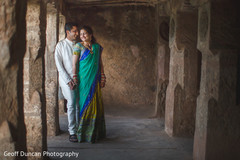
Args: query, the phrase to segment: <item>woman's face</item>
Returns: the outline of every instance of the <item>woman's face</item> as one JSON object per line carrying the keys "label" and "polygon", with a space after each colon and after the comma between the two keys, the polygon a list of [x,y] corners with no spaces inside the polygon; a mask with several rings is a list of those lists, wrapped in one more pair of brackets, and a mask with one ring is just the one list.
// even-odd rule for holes
{"label": "woman's face", "polygon": [[87,32],[86,30],[82,29],[80,31],[80,39],[84,42],[90,42],[92,38],[92,35]]}

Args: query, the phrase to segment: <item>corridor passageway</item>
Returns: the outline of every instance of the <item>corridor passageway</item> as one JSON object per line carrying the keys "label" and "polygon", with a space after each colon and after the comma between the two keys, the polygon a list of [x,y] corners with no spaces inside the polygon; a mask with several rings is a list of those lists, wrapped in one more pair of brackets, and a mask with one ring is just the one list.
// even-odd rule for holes
{"label": "corridor passageway", "polygon": [[[53,156],[43,156],[43,152],[70,152],[76,151],[81,159],[132,160],[138,159],[143,160],[167,159],[172,160],[234,160],[240,159],[240,54],[240,2],[236,0],[0,0],[0,144],[0,160],[31,160],[60,159]],[[79,26],[88,25],[92,27],[96,40],[103,47],[102,58],[105,74],[107,78],[106,86],[102,89],[102,93],[106,119],[107,138],[94,144],[82,143],[70,143],[68,139],[66,112],[64,100],[59,93],[58,73],[56,67],[54,56],[56,44],[65,38],[64,24],[68,22],[77,22]],[[40,153],[33,156],[18,156],[13,153],[21,152],[26,153]]]}
{"label": "corridor passageway", "polygon": [[[144,160],[192,160],[192,150],[193,142],[192,138],[172,138],[167,135],[164,130],[164,123],[163,119],[152,119],[140,117],[134,118],[127,117],[115,116],[106,115],[107,138],[98,142],[94,144],[82,143],[74,143],[68,142],[67,119],[66,115],[60,115],[60,127],[62,131],[61,134],[55,137],[48,137],[48,148],[49,154],[69,152],[70,153],[73,151],[78,154],[78,159],[85,160]],[[52,160],[57,160],[61,157],[59,155],[49,157]],[[66,158],[70,160],[75,160],[76,156],[71,157]],[[65,155],[64,159],[66,159]]]}

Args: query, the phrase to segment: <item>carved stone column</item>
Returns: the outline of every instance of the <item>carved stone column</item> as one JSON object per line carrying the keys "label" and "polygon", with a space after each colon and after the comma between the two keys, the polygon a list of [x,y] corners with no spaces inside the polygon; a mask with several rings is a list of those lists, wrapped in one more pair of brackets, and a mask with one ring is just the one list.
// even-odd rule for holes
{"label": "carved stone column", "polygon": [[[44,59],[45,37],[45,33],[46,13],[45,4],[40,0],[29,0],[27,3],[27,13],[26,18],[27,28],[26,32],[27,40],[27,47],[26,54],[24,58],[24,106],[25,122],[27,130],[27,146],[28,152],[41,152],[47,149],[47,142],[46,133],[47,129],[46,124],[46,107],[45,103],[44,80]],[[28,159],[42,159],[42,156],[28,157]]]}
{"label": "carved stone column", "polygon": [[170,58],[169,39],[169,25],[170,17],[167,15],[166,10],[166,4],[164,3],[156,5],[156,14],[157,22],[156,20],[158,33],[157,35],[158,39],[157,40],[157,55],[156,59],[157,69],[157,88],[156,93],[155,110],[154,117],[155,117],[161,118],[165,116],[165,114],[166,92],[168,84],[169,76],[169,64]]}
{"label": "carved stone column", "polygon": [[240,159],[240,155],[239,151],[240,145],[240,116],[239,97],[237,97],[239,90],[238,85],[240,84],[239,79],[240,62],[239,55],[239,27],[240,29],[238,14],[239,6],[235,0],[229,1],[217,1],[205,3],[199,3],[198,34],[198,48],[202,53],[202,62],[201,81],[200,94],[197,100],[196,125],[194,140],[194,147],[193,156],[194,160],[219,159],[217,160],[234,159]]}
{"label": "carved stone column", "polygon": [[[61,13],[59,13],[59,41],[64,39],[65,37],[65,29],[64,29],[66,21],[66,17]],[[59,114],[64,114],[65,112],[65,108],[64,110],[65,106],[64,102],[64,98],[62,94],[63,93],[59,93],[58,99],[59,98],[58,102],[59,110]],[[61,92],[61,90],[59,87],[59,92]]]}
{"label": "carved stone column", "polygon": [[170,37],[169,41],[170,51],[170,63],[169,80],[169,84],[167,90],[166,101],[165,124],[165,130],[169,136],[185,136],[192,137],[194,132],[195,126],[195,122],[196,100],[198,95],[199,85],[200,64],[199,63],[200,56],[196,47],[197,45],[197,12],[198,11],[194,10],[182,11],[173,12],[171,16],[170,25]]}
{"label": "carved stone column", "polygon": [[48,135],[49,135],[53,136],[58,134],[60,129],[59,125],[58,96],[57,70],[55,64],[54,53],[56,44],[58,41],[59,14],[58,11],[55,6],[55,3],[48,3],[47,6],[47,18],[46,27],[47,25],[46,32],[46,40],[45,59],[45,68],[46,70],[45,75],[46,77],[45,82],[46,102],[47,118],[47,122],[48,130],[47,128]]}
{"label": "carved stone column", "polygon": [[9,152],[13,152],[19,150],[26,151],[26,131],[24,123],[23,102],[23,59],[26,49],[26,24],[25,20],[26,12],[26,0],[10,0],[1,0],[0,3],[1,8],[0,11],[0,63],[0,159],[3,160],[8,159],[8,160],[17,158],[15,156],[9,157],[4,156],[5,151]]}
{"label": "carved stone column", "polygon": [[66,18],[63,14],[59,13],[59,38],[58,39],[59,41],[65,39],[65,29],[64,29],[66,21]]}

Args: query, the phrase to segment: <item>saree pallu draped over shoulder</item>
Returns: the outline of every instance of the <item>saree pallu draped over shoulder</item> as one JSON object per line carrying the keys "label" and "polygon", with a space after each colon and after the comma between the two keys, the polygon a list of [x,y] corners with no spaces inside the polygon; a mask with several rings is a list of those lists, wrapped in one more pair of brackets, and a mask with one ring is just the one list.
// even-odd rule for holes
{"label": "saree pallu draped over shoulder", "polygon": [[100,85],[101,75],[100,70],[101,72],[100,65],[100,59],[102,48],[98,43],[93,44],[91,49],[92,53],[90,53],[90,50],[82,46],[81,43],[77,43],[73,53],[80,51],[78,79],[79,83],[78,90],[79,101],[80,111],[80,120],[78,129],[77,134],[79,142],[91,142],[93,143],[102,138],[105,138],[106,134],[105,124],[104,111],[101,92]]}

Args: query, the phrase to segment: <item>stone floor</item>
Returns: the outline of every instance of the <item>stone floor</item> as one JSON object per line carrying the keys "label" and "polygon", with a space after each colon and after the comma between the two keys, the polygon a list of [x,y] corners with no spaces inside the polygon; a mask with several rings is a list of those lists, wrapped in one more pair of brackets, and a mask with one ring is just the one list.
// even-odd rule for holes
{"label": "stone floor", "polygon": [[174,138],[168,137],[164,130],[164,121],[161,119],[139,118],[123,117],[121,116],[119,117],[107,115],[105,116],[106,120],[107,138],[94,144],[84,143],[72,143],[68,141],[67,122],[67,115],[60,115],[60,122],[61,134],[55,137],[48,137],[48,153],[45,153],[53,160],[63,159],[70,160],[74,159],[87,160],[192,160],[192,153],[193,139],[181,138]]}

